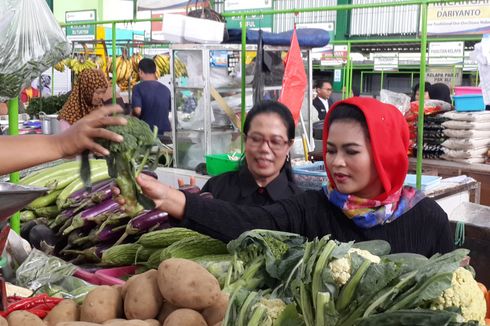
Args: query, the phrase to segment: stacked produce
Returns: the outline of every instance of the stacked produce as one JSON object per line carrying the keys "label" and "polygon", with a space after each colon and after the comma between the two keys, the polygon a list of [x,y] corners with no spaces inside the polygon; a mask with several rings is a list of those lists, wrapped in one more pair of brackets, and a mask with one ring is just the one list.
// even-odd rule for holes
{"label": "stacked produce", "polygon": [[[448,137],[443,134],[444,127],[440,124],[448,119],[444,117],[441,114],[451,109],[451,104],[438,100],[426,100],[424,110],[424,127],[423,148],[422,152],[424,158],[439,158],[444,152],[441,143]],[[417,151],[418,118],[419,104],[418,101],[410,102],[410,110],[404,114],[409,126],[410,137],[409,154],[416,155]]]}
{"label": "stacked produce", "polygon": [[[131,277],[122,288],[115,286],[100,286],[90,291],[80,308],[80,313],[62,314],[59,322],[80,320],[97,324],[138,325],[209,325],[277,325],[477,325],[485,323],[486,309],[485,295],[474,278],[468,265],[468,250],[459,249],[449,253],[428,258],[415,254],[390,254],[390,245],[383,241],[376,241],[341,243],[326,237],[307,241],[299,235],[266,230],[251,230],[228,244],[227,265],[219,272],[226,277],[224,284],[199,262],[181,258],[166,258],[156,268]],[[191,232],[180,228],[179,232]]]}
{"label": "stacked produce", "polygon": [[467,163],[484,163],[486,160],[487,153],[490,148],[490,111],[483,111],[481,112],[446,112],[443,116],[449,120],[441,124],[445,127],[444,133],[449,138],[442,143],[444,154],[442,158],[453,161]]}
{"label": "stacked produce", "polygon": [[[167,214],[153,209],[155,204],[143,195],[135,180],[137,175],[145,168],[154,169],[158,161],[158,150],[152,151],[159,144],[156,132],[152,133],[147,124],[134,117],[127,117],[127,124],[123,126],[113,126],[111,130],[124,136],[123,143],[114,143],[100,139],[101,144],[111,152],[105,160],[93,160],[86,163],[70,162],[44,170],[21,180],[22,184],[50,188],[50,193],[33,201],[21,215],[21,219],[25,222],[22,228],[22,235],[37,248],[47,252],[54,253],[66,259],[75,259],[76,263],[89,262],[99,262],[103,251],[118,243],[135,241],[143,233],[153,229],[169,227]],[[118,186],[126,203],[124,211],[112,197],[111,187]],[[84,187],[87,182],[94,185],[89,192]],[[79,173],[89,179],[83,181]]]}

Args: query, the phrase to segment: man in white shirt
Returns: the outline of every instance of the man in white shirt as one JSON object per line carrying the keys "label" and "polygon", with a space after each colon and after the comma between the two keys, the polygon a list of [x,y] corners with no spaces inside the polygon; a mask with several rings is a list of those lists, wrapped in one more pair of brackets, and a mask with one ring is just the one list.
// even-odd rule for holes
{"label": "man in white shirt", "polygon": [[316,89],[317,97],[313,101],[314,106],[318,112],[318,117],[320,120],[324,120],[327,113],[329,109],[333,103],[332,99],[330,99],[332,92],[332,85],[329,81],[323,80],[319,80],[316,84]]}

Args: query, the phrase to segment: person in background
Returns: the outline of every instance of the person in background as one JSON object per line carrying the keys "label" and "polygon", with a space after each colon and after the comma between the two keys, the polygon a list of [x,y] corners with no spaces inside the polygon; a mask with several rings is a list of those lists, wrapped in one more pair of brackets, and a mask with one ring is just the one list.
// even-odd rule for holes
{"label": "person in background", "polygon": [[326,115],[330,108],[333,104],[333,100],[330,98],[332,93],[332,85],[329,81],[323,80],[318,80],[315,87],[317,95],[313,101],[314,106],[318,112],[318,116],[319,120],[324,120]]}
{"label": "person in background", "polygon": [[430,86],[429,91],[429,98],[435,100],[440,100],[450,104],[452,104],[450,93],[450,89],[446,84],[442,83],[435,83]]}
{"label": "person in background", "polygon": [[[253,229],[269,229],[297,233],[311,239],[329,234],[335,239],[341,242],[380,239],[389,242],[393,253],[404,252],[417,253],[429,257],[436,253],[445,253],[455,249],[447,215],[437,203],[417,190],[403,185],[407,174],[409,135],[408,126],[401,112],[395,107],[370,98],[353,97],[336,103],[326,116],[323,134],[323,151],[329,186],[317,191],[308,191],[267,206],[243,206],[224,201],[204,199],[172,188],[152,178],[141,175],[136,179],[146,196],[154,200],[156,207],[184,223],[187,227],[221,240],[228,241],[236,238],[245,231]],[[118,198],[119,203],[124,204],[124,199]]]}
{"label": "person in background", "polygon": [[353,85],[351,89],[352,91],[352,96],[355,97],[359,97],[360,95],[360,91],[358,87],[354,86]]}
{"label": "person in background", "polygon": [[202,189],[201,192],[210,192],[214,198],[239,204],[254,205],[264,205],[271,204],[279,200],[288,198],[301,192],[292,179],[290,162],[288,155],[295,138],[295,124],[290,110],[281,103],[274,101],[265,101],[254,106],[247,114],[244,125],[245,145],[244,160],[239,171],[230,172],[210,178]]}
{"label": "person in background", "polygon": [[103,71],[98,69],[84,69],[79,75],[76,81],[67,101],[58,114],[58,119],[61,123],[61,129],[64,130],[91,112],[103,105],[104,95],[108,87],[107,79]]}
{"label": "person in background", "polygon": [[132,114],[144,121],[153,129],[155,125],[158,129],[158,134],[160,139],[163,143],[167,143],[171,142],[171,126],[169,118],[169,113],[171,110],[171,97],[170,90],[164,85],[157,80],[156,74],[156,66],[154,61],[148,58],[144,58],[139,62],[138,69],[138,73],[141,80],[133,89],[132,102]]}
{"label": "person in background", "polygon": [[127,123],[124,118],[111,116],[113,114],[122,112],[122,108],[116,105],[112,106],[103,107],[87,115],[73,124],[73,125],[61,133],[53,135],[31,135],[9,136],[0,136],[0,175],[2,175],[27,168],[47,162],[79,154],[85,150],[90,150],[96,154],[104,156],[109,154],[108,150],[93,141],[97,138],[103,138],[117,142],[121,142],[123,137],[104,128],[105,126],[114,125],[123,125]]}
{"label": "person in background", "polygon": [[[419,84],[417,83],[412,89],[411,102],[420,100],[419,99]],[[429,94],[429,90],[430,92],[431,85],[429,82],[425,82],[425,86],[424,99],[430,99]]]}

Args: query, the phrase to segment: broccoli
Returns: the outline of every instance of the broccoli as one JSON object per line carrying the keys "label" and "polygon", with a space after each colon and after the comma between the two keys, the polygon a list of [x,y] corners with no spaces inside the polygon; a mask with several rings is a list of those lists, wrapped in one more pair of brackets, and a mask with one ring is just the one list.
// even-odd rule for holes
{"label": "broccoli", "polygon": [[109,175],[116,180],[117,185],[121,191],[121,195],[126,201],[126,213],[131,217],[135,216],[144,209],[151,209],[155,207],[153,201],[144,196],[136,182],[136,178],[148,162],[153,162],[150,169],[154,170],[158,161],[158,154],[152,153],[152,148],[161,143],[157,137],[157,128],[152,132],[147,123],[135,117],[125,116],[128,124],[120,126],[109,126],[107,129],[123,136],[125,140],[120,143],[114,142],[104,139],[99,139],[96,141],[110,151],[110,155],[106,157],[108,167]]}

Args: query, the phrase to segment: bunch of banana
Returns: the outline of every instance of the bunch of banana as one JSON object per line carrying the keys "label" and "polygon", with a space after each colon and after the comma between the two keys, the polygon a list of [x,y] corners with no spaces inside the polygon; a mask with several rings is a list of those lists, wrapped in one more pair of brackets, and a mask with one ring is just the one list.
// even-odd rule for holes
{"label": "bunch of banana", "polygon": [[160,76],[162,76],[170,73],[170,57],[166,55],[155,55],[153,59],[159,72]]}
{"label": "bunch of banana", "polygon": [[175,76],[178,77],[187,77],[188,75],[187,69],[185,65],[180,59],[176,58],[175,57],[174,64]]}
{"label": "bunch of banana", "polygon": [[128,81],[130,77],[133,70],[131,60],[122,56],[116,58],[116,73],[117,79],[115,80],[119,83],[123,81]]}
{"label": "bunch of banana", "polygon": [[133,70],[132,75],[131,73],[131,78],[130,78],[132,86],[133,86],[140,80],[139,75],[137,71]]}
{"label": "bunch of banana", "polygon": [[80,72],[81,72],[86,69],[95,69],[98,67],[97,66],[94,62],[87,58],[88,59],[86,59],[82,61],[76,60],[71,62],[71,71],[72,69],[77,76]]}
{"label": "bunch of banana", "polygon": [[55,69],[60,72],[64,72],[65,70],[65,65],[63,61],[62,61],[58,62],[58,63],[54,65],[54,69]]}
{"label": "bunch of banana", "polygon": [[139,53],[134,53],[131,58],[132,67],[133,71],[138,71],[138,65],[141,59],[143,59],[143,56]]}
{"label": "bunch of banana", "polygon": [[95,63],[97,65],[98,69],[100,69],[104,71],[105,71],[105,63],[106,65],[104,58],[101,56],[96,56]]}

